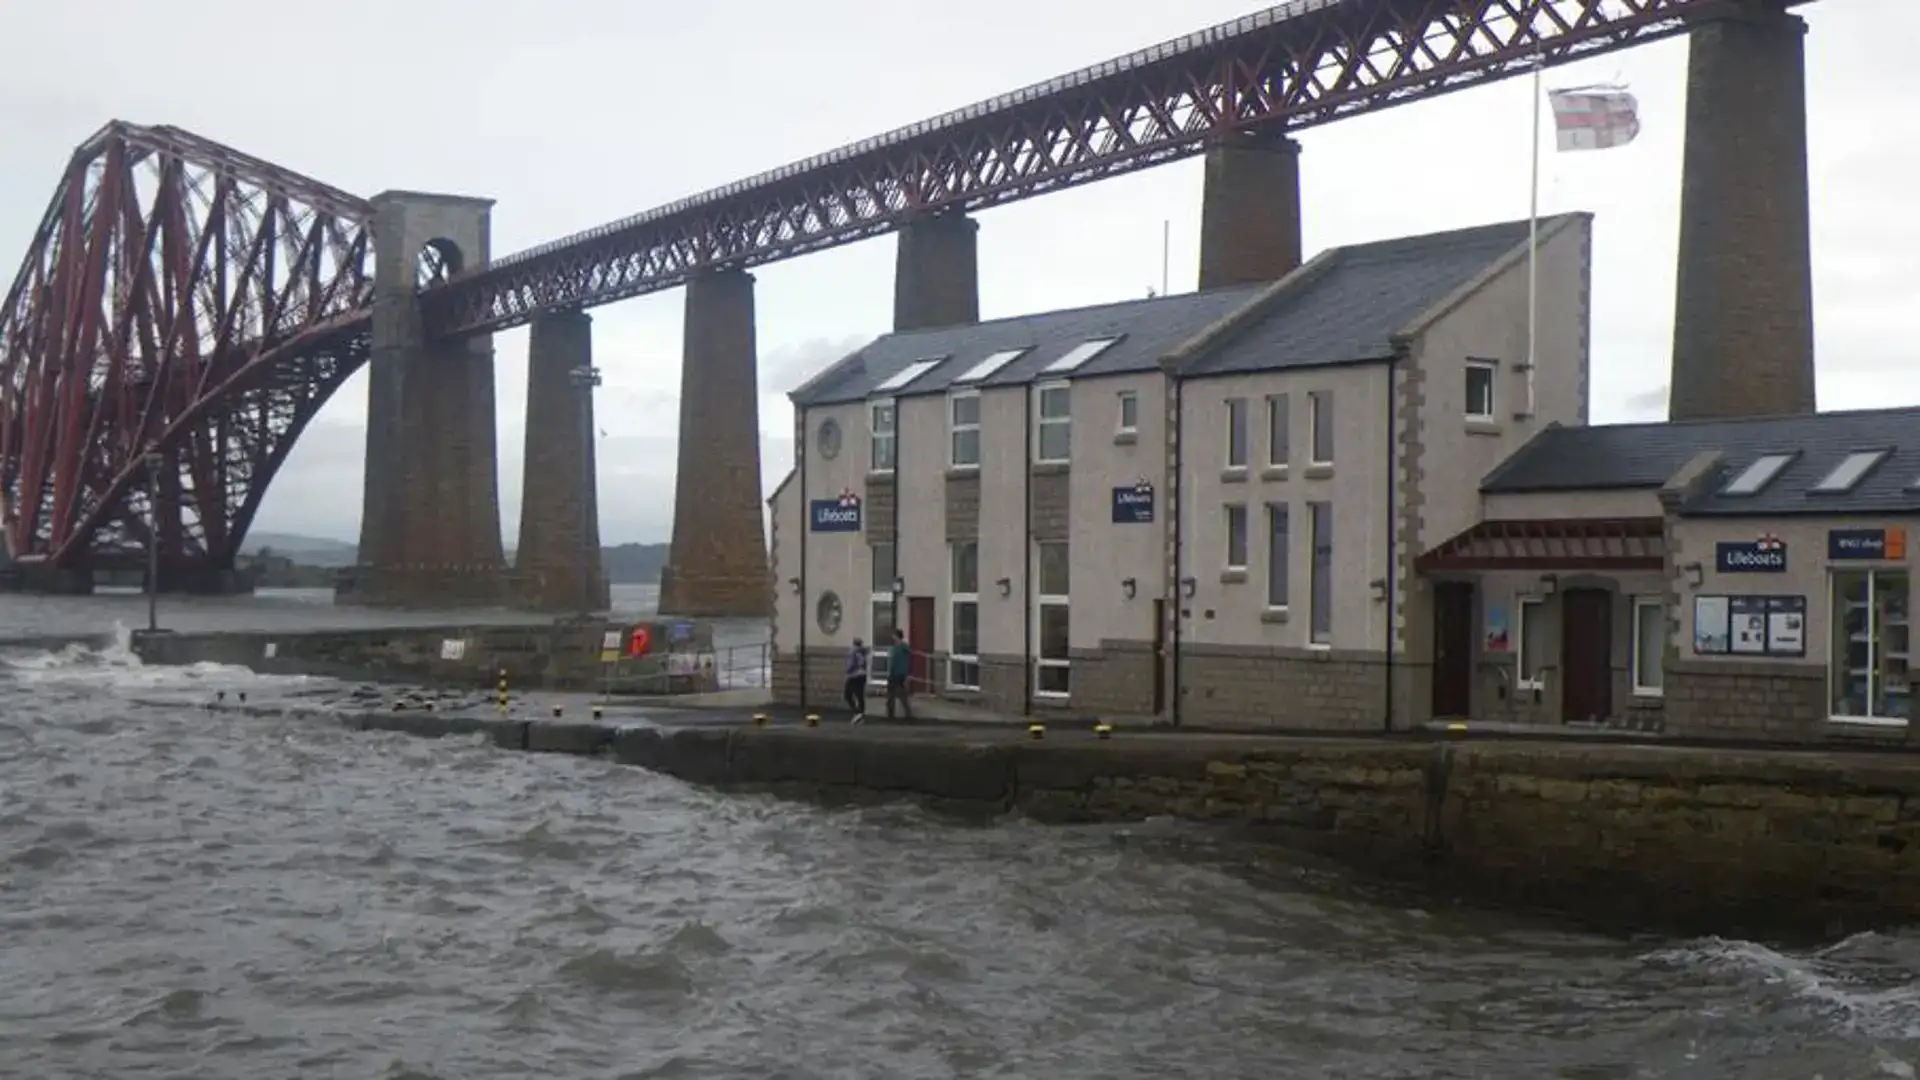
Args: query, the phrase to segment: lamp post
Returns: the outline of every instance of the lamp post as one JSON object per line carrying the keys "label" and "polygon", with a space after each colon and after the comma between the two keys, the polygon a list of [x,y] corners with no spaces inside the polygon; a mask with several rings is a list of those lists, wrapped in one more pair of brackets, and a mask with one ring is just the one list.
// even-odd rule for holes
{"label": "lamp post", "polygon": [[163,460],[162,455],[151,449],[143,455],[149,478],[148,543],[147,593],[148,605],[148,631],[153,632],[158,631],[157,608],[159,560],[157,507],[160,495],[158,482]]}
{"label": "lamp post", "polygon": [[595,610],[598,580],[592,569],[598,560],[590,556],[597,555],[593,512],[597,482],[595,466],[592,400],[593,389],[603,384],[600,370],[588,363],[571,368],[568,376],[580,392],[579,408],[582,470],[583,474],[580,496],[580,516],[581,538],[580,575],[582,590],[579,599],[581,612],[590,614]]}

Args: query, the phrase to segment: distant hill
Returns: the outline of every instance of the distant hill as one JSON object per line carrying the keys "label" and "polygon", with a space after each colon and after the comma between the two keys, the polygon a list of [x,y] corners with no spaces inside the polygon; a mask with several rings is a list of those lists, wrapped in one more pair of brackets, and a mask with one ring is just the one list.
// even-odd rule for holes
{"label": "distant hill", "polygon": [[665,543],[640,544],[628,543],[603,548],[603,568],[611,584],[637,584],[658,585],[661,571],[667,562],[670,545]]}
{"label": "distant hill", "polygon": [[288,558],[298,565],[328,568],[352,566],[357,558],[357,544],[337,540],[293,534],[266,532],[251,532],[240,552],[244,555],[258,555],[262,549],[270,549],[271,553]]}
{"label": "distant hill", "polygon": [[[357,545],[337,540],[293,534],[257,532],[250,534],[242,552],[246,555],[258,555],[263,548],[300,566],[330,568],[353,566],[357,557]],[[670,545],[664,543],[626,543],[603,548],[604,569],[612,583],[656,585],[667,559]],[[510,547],[505,554],[511,559],[514,552]]]}

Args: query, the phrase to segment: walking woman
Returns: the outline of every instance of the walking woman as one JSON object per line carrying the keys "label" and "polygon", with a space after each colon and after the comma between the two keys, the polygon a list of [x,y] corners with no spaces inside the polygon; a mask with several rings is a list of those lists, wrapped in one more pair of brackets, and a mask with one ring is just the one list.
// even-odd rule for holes
{"label": "walking woman", "polygon": [[866,692],[870,662],[869,651],[860,638],[856,637],[848,654],[843,695],[845,702],[853,712],[852,723],[863,722],[866,705]]}

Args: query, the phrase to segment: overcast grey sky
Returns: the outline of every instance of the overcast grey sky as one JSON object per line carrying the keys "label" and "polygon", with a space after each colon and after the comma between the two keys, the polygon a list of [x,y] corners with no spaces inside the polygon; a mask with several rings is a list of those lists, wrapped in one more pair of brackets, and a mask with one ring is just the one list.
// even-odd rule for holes
{"label": "overcast grey sky", "polygon": [[[551,0],[538,6],[487,0],[336,0],[321,7],[228,0],[21,0],[0,14],[0,258],[8,281],[73,146],[109,119],[178,125],[365,195],[403,187],[493,196],[495,253],[520,249],[1256,9],[1259,0],[813,0],[800,4],[669,4],[651,0]],[[1820,396],[1826,408],[1920,403],[1909,315],[1920,310],[1920,216],[1911,209],[1920,141],[1920,70],[1886,44],[1920,37],[1917,0],[1824,0],[1806,6]],[[1547,86],[1623,80],[1640,96],[1643,135],[1627,149],[1546,158],[1542,209],[1596,212],[1594,415],[1599,422],[1661,416],[1671,329],[1686,48],[1680,39],[1550,72]],[[1526,216],[1531,88],[1523,78],[1303,133],[1306,249]],[[979,244],[985,317],[1135,297],[1160,281],[1162,220],[1171,220],[1174,288],[1193,288],[1201,179],[1193,161],[984,213]],[[607,379],[600,404],[603,528],[607,542],[665,539],[670,523],[682,295],[677,291],[595,310],[596,355]],[[890,323],[894,241],[887,237],[758,271],[765,479],[770,490],[792,462],[787,388]],[[257,528],[353,539],[358,528],[366,382],[357,376],[302,439],[269,495]],[[497,338],[503,527],[515,536],[521,480],[526,332]]]}

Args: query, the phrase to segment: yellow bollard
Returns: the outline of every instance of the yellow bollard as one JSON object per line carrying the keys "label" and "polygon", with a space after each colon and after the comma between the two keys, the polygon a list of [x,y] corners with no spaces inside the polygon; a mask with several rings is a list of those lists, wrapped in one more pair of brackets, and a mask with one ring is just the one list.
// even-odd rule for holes
{"label": "yellow bollard", "polygon": [[770,719],[768,715],[763,713],[756,713],[753,717],[753,724],[758,727],[763,727],[768,725]]}
{"label": "yellow bollard", "polygon": [[1039,740],[1044,738],[1045,728],[1043,724],[1039,723],[1033,723],[1028,726],[1027,731],[1029,738],[1035,740]]}
{"label": "yellow bollard", "polygon": [[806,715],[805,720],[806,726],[812,728],[816,728],[820,726],[821,718],[818,714],[810,714]]}
{"label": "yellow bollard", "polygon": [[1111,724],[1103,722],[1095,724],[1092,730],[1096,737],[1103,740],[1110,738],[1114,730]]}

